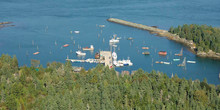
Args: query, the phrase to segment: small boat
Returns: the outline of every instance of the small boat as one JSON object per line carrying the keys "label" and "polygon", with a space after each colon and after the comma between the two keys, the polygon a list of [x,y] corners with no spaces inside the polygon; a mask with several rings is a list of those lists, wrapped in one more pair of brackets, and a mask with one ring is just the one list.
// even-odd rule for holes
{"label": "small boat", "polygon": [[76,51],[77,56],[78,55],[85,56],[87,54],[85,53],[84,53],[79,50],[80,51]]}
{"label": "small boat", "polygon": [[95,59],[100,59],[100,54],[98,53],[95,54]]}
{"label": "small boat", "polygon": [[165,62],[161,61],[159,62],[162,64]]}
{"label": "small boat", "polygon": [[161,63],[158,61],[154,62],[157,63]]}
{"label": "small boat", "polygon": [[119,40],[122,38],[120,37],[115,38],[118,40]]}
{"label": "small boat", "polygon": [[67,44],[63,45],[63,47],[68,47],[69,45],[70,44]]}
{"label": "small boat", "polygon": [[33,55],[36,55],[40,53],[41,52],[37,52],[33,53]]}
{"label": "small boat", "polygon": [[176,66],[186,66],[186,57],[184,57],[184,59],[182,63]]}
{"label": "small boat", "polygon": [[188,59],[187,63],[196,63],[196,61],[189,61]]}
{"label": "small boat", "polygon": [[79,34],[81,32],[79,31],[74,31],[75,34]]}
{"label": "small boat", "polygon": [[149,55],[151,53],[149,52],[142,52],[143,55]]}
{"label": "small boat", "polygon": [[116,34],[112,36],[114,37],[110,40],[109,39],[109,43],[118,43],[119,41],[120,40],[116,39]]}
{"label": "small boat", "polygon": [[104,28],[106,26],[104,25],[99,25],[99,27]]}
{"label": "small boat", "polygon": [[165,64],[170,64],[170,62],[162,62]]}
{"label": "small boat", "polygon": [[173,61],[180,61],[180,59],[173,59]]}
{"label": "small boat", "polygon": [[134,40],[132,39],[134,38],[131,37],[127,38],[127,40]]}
{"label": "small boat", "polygon": [[161,51],[157,53],[160,55],[162,55],[166,56],[167,54],[167,52],[165,51]]}
{"label": "small boat", "polygon": [[182,56],[183,54],[183,48],[182,48],[179,54],[175,54],[175,56]]}
{"label": "small boat", "polygon": [[149,47],[142,47],[142,49],[149,49]]}
{"label": "small boat", "polygon": [[92,46],[91,44],[89,49],[89,47],[81,48],[85,51],[86,50],[90,50],[90,51],[94,50],[93,44]]}

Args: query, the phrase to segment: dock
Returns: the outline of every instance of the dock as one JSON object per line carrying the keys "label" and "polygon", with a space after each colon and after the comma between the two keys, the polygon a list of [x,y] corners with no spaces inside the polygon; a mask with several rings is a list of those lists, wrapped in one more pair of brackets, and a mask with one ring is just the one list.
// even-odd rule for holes
{"label": "dock", "polygon": [[113,65],[112,60],[112,56],[111,51],[100,51],[100,59],[94,59],[90,58],[85,60],[73,59],[69,59],[67,55],[67,57],[66,61],[70,61],[74,63],[101,63],[105,65],[106,66],[112,67]]}

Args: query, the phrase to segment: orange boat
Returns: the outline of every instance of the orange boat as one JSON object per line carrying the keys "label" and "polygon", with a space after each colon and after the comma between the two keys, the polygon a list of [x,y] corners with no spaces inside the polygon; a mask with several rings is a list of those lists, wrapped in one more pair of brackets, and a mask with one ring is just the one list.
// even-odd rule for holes
{"label": "orange boat", "polygon": [[160,55],[165,55],[166,57],[167,53],[166,51],[161,51],[157,53]]}
{"label": "orange boat", "polygon": [[68,47],[69,45],[70,44],[67,44],[63,45],[63,47]]}
{"label": "orange boat", "polygon": [[37,52],[33,53],[33,55],[36,55],[40,53],[41,52]]}
{"label": "orange boat", "polygon": [[142,49],[149,49],[149,47],[142,47]]}

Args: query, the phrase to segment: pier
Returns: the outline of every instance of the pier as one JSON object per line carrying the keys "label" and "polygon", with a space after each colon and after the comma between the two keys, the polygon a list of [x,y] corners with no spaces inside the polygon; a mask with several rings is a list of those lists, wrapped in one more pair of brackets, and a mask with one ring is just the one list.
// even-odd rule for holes
{"label": "pier", "polygon": [[77,63],[77,62],[80,63],[101,63],[105,65],[106,66],[112,67],[113,65],[112,60],[112,56],[111,51],[100,51],[100,59],[94,59],[90,58],[85,60],[73,59],[69,59],[67,55],[67,57],[66,61],[70,61],[74,63],[74,62]]}

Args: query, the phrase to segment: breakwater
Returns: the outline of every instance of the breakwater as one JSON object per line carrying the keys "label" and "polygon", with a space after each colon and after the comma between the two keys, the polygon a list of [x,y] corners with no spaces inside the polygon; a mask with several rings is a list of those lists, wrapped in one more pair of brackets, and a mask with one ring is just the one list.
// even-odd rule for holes
{"label": "breakwater", "polygon": [[216,53],[210,50],[211,51],[206,53],[204,52],[197,52],[196,49],[197,51],[196,44],[191,40],[187,40],[184,38],[180,38],[179,35],[173,34],[169,32],[166,30],[159,29],[153,26],[149,26],[141,24],[139,24],[123,20],[115,18],[111,18],[107,19],[107,21],[128,26],[144,30],[148,31],[152,34],[156,34],[156,35],[161,37],[165,37],[170,40],[172,40],[176,42],[180,43],[188,47],[192,53],[193,53],[200,57],[206,57],[220,60],[220,53]]}

